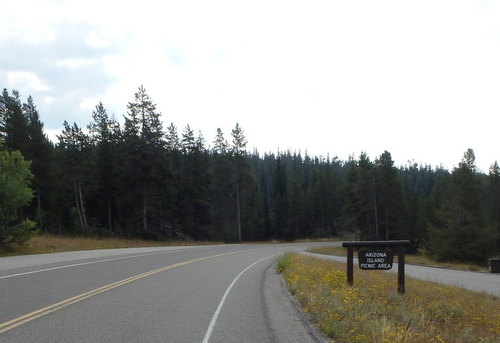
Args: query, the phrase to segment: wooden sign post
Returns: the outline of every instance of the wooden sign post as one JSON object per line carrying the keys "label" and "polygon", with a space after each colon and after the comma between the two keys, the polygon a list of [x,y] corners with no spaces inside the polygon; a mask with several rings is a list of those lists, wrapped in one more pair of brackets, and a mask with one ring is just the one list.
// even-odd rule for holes
{"label": "wooden sign post", "polygon": [[393,263],[394,249],[396,249],[398,254],[398,293],[403,294],[405,293],[405,252],[410,243],[410,240],[395,240],[391,241],[357,241],[343,242],[342,246],[347,248],[347,281],[351,286],[353,283],[353,276],[354,272],[353,263],[353,256],[354,248],[371,248],[369,249],[359,250],[358,259],[360,269],[365,270],[388,270],[392,269]]}

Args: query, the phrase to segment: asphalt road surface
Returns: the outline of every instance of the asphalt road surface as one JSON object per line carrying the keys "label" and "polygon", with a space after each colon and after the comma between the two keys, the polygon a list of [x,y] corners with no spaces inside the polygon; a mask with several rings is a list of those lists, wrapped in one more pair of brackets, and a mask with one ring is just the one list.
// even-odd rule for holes
{"label": "asphalt road surface", "polygon": [[[310,327],[301,312],[295,307],[274,268],[275,258],[286,251],[303,251],[312,246],[321,246],[341,243],[310,243],[274,245],[232,245],[122,249],[88,251],[0,258],[0,342],[66,342],[238,342],[320,342],[324,339]],[[454,271],[438,268],[428,268],[406,265],[406,275],[437,282],[446,283],[499,296],[500,275]]]}
{"label": "asphalt road surface", "polygon": [[322,340],[310,327],[290,299],[279,277],[273,267],[277,256],[287,251],[301,251],[318,244],[247,245],[233,245],[123,249],[90,251],[0,258],[0,342],[190,342],[317,342]]}

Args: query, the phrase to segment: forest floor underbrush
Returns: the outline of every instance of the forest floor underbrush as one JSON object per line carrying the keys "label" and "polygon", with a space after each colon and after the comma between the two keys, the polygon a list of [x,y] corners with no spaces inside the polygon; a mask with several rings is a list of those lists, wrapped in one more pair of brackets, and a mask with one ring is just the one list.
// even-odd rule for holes
{"label": "forest floor underbrush", "polygon": [[29,241],[22,245],[13,244],[5,246],[0,245],[0,256],[8,256],[32,254],[53,253],[60,252],[86,250],[104,249],[127,248],[149,247],[168,246],[199,245],[218,244],[219,242],[183,241],[178,240],[163,242],[146,240],[117,238],[79,237],[67,237],[48,234],[49,235],[41,235],[33,237]]}
{"label": "forest floor underbrush", "polygon": [[[147,247],[170,246],[208,245],[221,244],[224,242],[212,241],[185,241],[181,240],[159,241],[135,239],[100,237],[63,236],[51,234],[42,234],[34,237],[22,245],[13,244],[0,246],[0,256],[10,256],[32,254],[53,253],[60,252],[86,250],[105,249]],[[296,243],[322,242],[333,241],[333,237],[328,239],[324,239],[308,240],[310,239],[297,240]],[[245,242],[245,244],[269,244],[288,243],[290,242],[272,241],[262,241],[260,242]]]}
{"label": "forest floor underbrush", "polygon": [[439,284],[414,279],[406,277],[406,292],[404,296],[397,293],[397,275],[376,271],[366,271],[357,274],[353,286],[349,286],[346,281],[345,264],[333,262],[294,253],[287,253],[278,258],[277,268],[282,274],[290,291],[319,329],[336,343],[498,343],[500,335],[500,299],[496,297]]}

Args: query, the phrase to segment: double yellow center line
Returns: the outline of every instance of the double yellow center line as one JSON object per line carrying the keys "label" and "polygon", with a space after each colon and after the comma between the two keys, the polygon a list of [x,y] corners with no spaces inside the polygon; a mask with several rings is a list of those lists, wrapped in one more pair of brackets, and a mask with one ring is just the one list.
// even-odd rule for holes
{"label": "double yellow center line", "polygon": [[246,250],[231,252],[204,257],[187,261],[177,263],[127,278],[81,294],[67,299],[52,305],[46,307],[21,316],[6,322],[0,324],[0,334],[15,328],[24,324],[51,313],[59,310],[76,303],[99,294],[143,278],[176,268],[197,262],[205,261],[210,259],[254,250],[258,249],[253,249],[249,250]]}

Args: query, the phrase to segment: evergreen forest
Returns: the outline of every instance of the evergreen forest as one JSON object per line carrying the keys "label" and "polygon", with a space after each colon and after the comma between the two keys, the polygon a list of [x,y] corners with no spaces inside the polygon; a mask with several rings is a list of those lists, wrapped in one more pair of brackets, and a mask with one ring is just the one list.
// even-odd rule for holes
{"label": "evergreen forest", "polygon": [[65,121],[56,142],[50,141],[32,97],[23,100],[18,92],[4,89],[0,101],[0,244],[21,243],[37,232],[60,235],[125,237],[158,240],[203,240],[229,242],[310,239],[341,235],[355,239],[369,240],[410,239],[412,251],[425,251],[438,260],[468,261],[482,264],[500,252],[500,166],[494,161],[487,175],[477,171],[473,149],[466,150],[454,170],[415,164],[395,166],[389,151],[384,151],[373,161],[364,153],[345,161],[292,152],[264,153],[249,151],[243,128],[236,124],[229,134],[218,129],[212,140],[207,141],[201,132],[194,132],[189,125],[183,128],[164,124],[154,102],[141,85],[127,108],[122,121],[108,114],[102,103],[97,104],[86,127]]}

